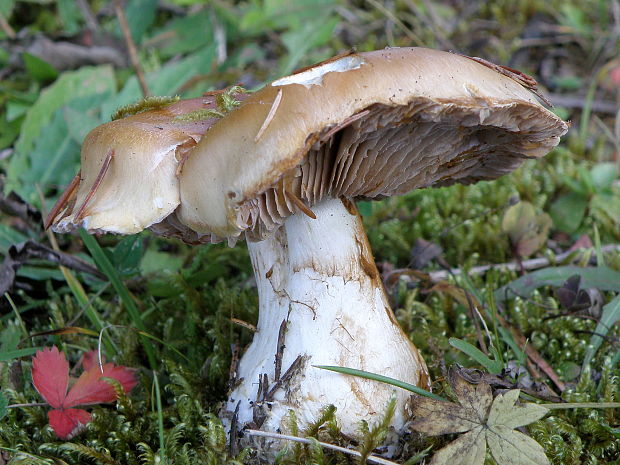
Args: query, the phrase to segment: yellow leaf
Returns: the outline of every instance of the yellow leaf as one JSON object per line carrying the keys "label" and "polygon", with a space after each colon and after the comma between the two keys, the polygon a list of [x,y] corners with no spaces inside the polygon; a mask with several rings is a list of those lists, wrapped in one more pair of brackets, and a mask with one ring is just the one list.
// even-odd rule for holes
{"label": "yellow leaf", "polygon": [[482,426],[478,426],[449,444],[443,448],[434,455],[430,465],[483,465],[486,454],[485,433]]}
{"label": "yellow leaf", "polygon": [[533,439],[528,436],[503,425],[492,425],[486,431],[486,438],[491,452],[498,465],[549,465],[550,463],[546,456],[543,448]]}
{"label": "yellow leaf", "polygon": [[413,406],[413,413],[415,420],[411,427],[416,430],[432,436],[453,433],[457,433],[469,431],[480,425],[480,420],[476,411],[454,403],[438,401],[424,397],[418,397]]}
{"label": "yellow leaf", "polygon": [[502,425],[512,429],[526,425],[538,420],[548,413],[548,409],[539,405],[530,403],[521,405],[515,405],[521,390],[515,389],[506,392],[497,396],[493,402],[489,416],[487,421],[488,425]]}

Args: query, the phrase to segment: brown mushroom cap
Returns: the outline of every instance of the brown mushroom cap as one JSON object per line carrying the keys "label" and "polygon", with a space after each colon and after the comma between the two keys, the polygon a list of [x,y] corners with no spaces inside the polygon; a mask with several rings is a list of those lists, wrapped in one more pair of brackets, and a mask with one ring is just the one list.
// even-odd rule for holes
{"label": "brown mushroom cap", "polygon": [[136,233],[168,217],[178,207],[180,200],[177,173],[178,165],[189,149],[193,148],[207,130],[218,120],[214,117],[184,119],[183,117],[198,111],[217,109],[215,94],[199,98],[179,101],[158,109],[154,109],[103,124],[90,132],[84,140],[81,153],[81,171],[76,178],[79,184],[72,183],[61,200],[60,211],[53,215],[55,219],[54,230],[64,232],[81,226],[91,231],[102,231],[126,234]]}
{"label": "brown mushroom cap", "polygon": [[177,212],[178,220],[201,233],[213,233],[221,237],[234,237],[247,230],[251,238],[260,239],[278,227],[290,215],[329,197],[376,198],[405,193],[413,189],[496,178],[515,169],[526,159],[544,156],[567,130],[566,123],[538,103],[535,95],[515,80],[469,58],[445,52],[420,48],[392,48],[373,52],[352,54],[336,58],[275,81],[249,97],[239,108],[217,123],[191,153],[181,172],[181,204]]}

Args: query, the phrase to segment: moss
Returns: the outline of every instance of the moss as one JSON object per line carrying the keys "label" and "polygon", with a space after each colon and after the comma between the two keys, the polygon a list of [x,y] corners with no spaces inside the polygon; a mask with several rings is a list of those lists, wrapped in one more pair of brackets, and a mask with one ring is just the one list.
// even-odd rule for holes
{"label": "moss", "polygon": [[178,96],[150,96],[136,102],[118,108],[111,116],[112,121],[133,115],[152,110],[160,109],[178,101],[181,98]]}

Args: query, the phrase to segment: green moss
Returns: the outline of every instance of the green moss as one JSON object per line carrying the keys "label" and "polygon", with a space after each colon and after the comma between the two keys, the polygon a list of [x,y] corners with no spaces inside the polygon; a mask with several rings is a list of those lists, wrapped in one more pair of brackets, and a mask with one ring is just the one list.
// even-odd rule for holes
{"label": "green moss", "polygon": [[177,96],[150,96],[134,103],[123,106],[117,109],[111,116],[112,121],[133,115],[152,110],[160,109],[178,101],[181,97]]}

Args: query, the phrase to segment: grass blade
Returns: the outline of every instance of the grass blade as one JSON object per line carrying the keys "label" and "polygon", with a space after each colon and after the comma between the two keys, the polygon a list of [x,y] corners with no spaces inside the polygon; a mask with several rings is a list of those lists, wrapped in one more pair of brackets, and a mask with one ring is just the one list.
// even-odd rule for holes
{"label": "grass blade", "polygon": [[596,353],[603,341],[603,338],[611,328],[620,318],[620,294],[603,307],[601,317],[594,331],[595,334],[591,337],[589,346],[586,352],[582,366],[582,369],[585,369]]}
{"label": "grass blade", "polygon": [[10,360],[21,357],[33,355],[37,350],[41,350],[43,347],[33,347],[31,348],[27,348],[19,349],[8,351],[0,352],[0,362],[2,362]]}
{"label": "grass blade", "polygon": [[419,387],[393,378],[365,371],[351,368],[334,366],[314,365],[314,367],[347,375],[350,375],[380,382],[404,389],[413,393],[433,399],[448,402],[448,400]]}
{"label": "grass blade", "polygon": [[449,344],[459,350],[468,355],[484,367],[489,372],[495,374],[501,373],[503,364],[500,361],[492,360],[485,354],[473,345],[467,342],[457,338],[449,338]]}
{"label": "grass blade", "polygon": [[[88,249],[99,270],[107,276],[119,296],[133,323],[139,330],[147,332],[140,313],[129,291],[121,279],[118,273],[95,239],[83,229],[79,229],[79,233],[82,240]],[[154,348],[149,340],[141,334],[140,338],[144,347],[152,369],[157,369],[157,364]]]}
{"label": "grass blade", "polygon": [[158,430],[160,446],[159,452],[162,463],[166,462],[165,434],[163,415],[163,410],[162,406],[161,395],[157,372],[153,371],[154,392],[156,399],[157,414]]}
{"label": "grass blade", "polygon": [[581,276],[581,287],[585,289],[590,288],[596,288],[602,291],[613,291],[620,292],[620,273],[604,266],[593,268],[583,268],[575,266],[566,266],[564,267],[557,267],[547,268],[530,273],[498,289],[495,293],[495,297],[497,301],[502,301],[519,296],[527,297],[536,289],[543,286],[562,286],[566,280],[572,276],[577,275]]}

